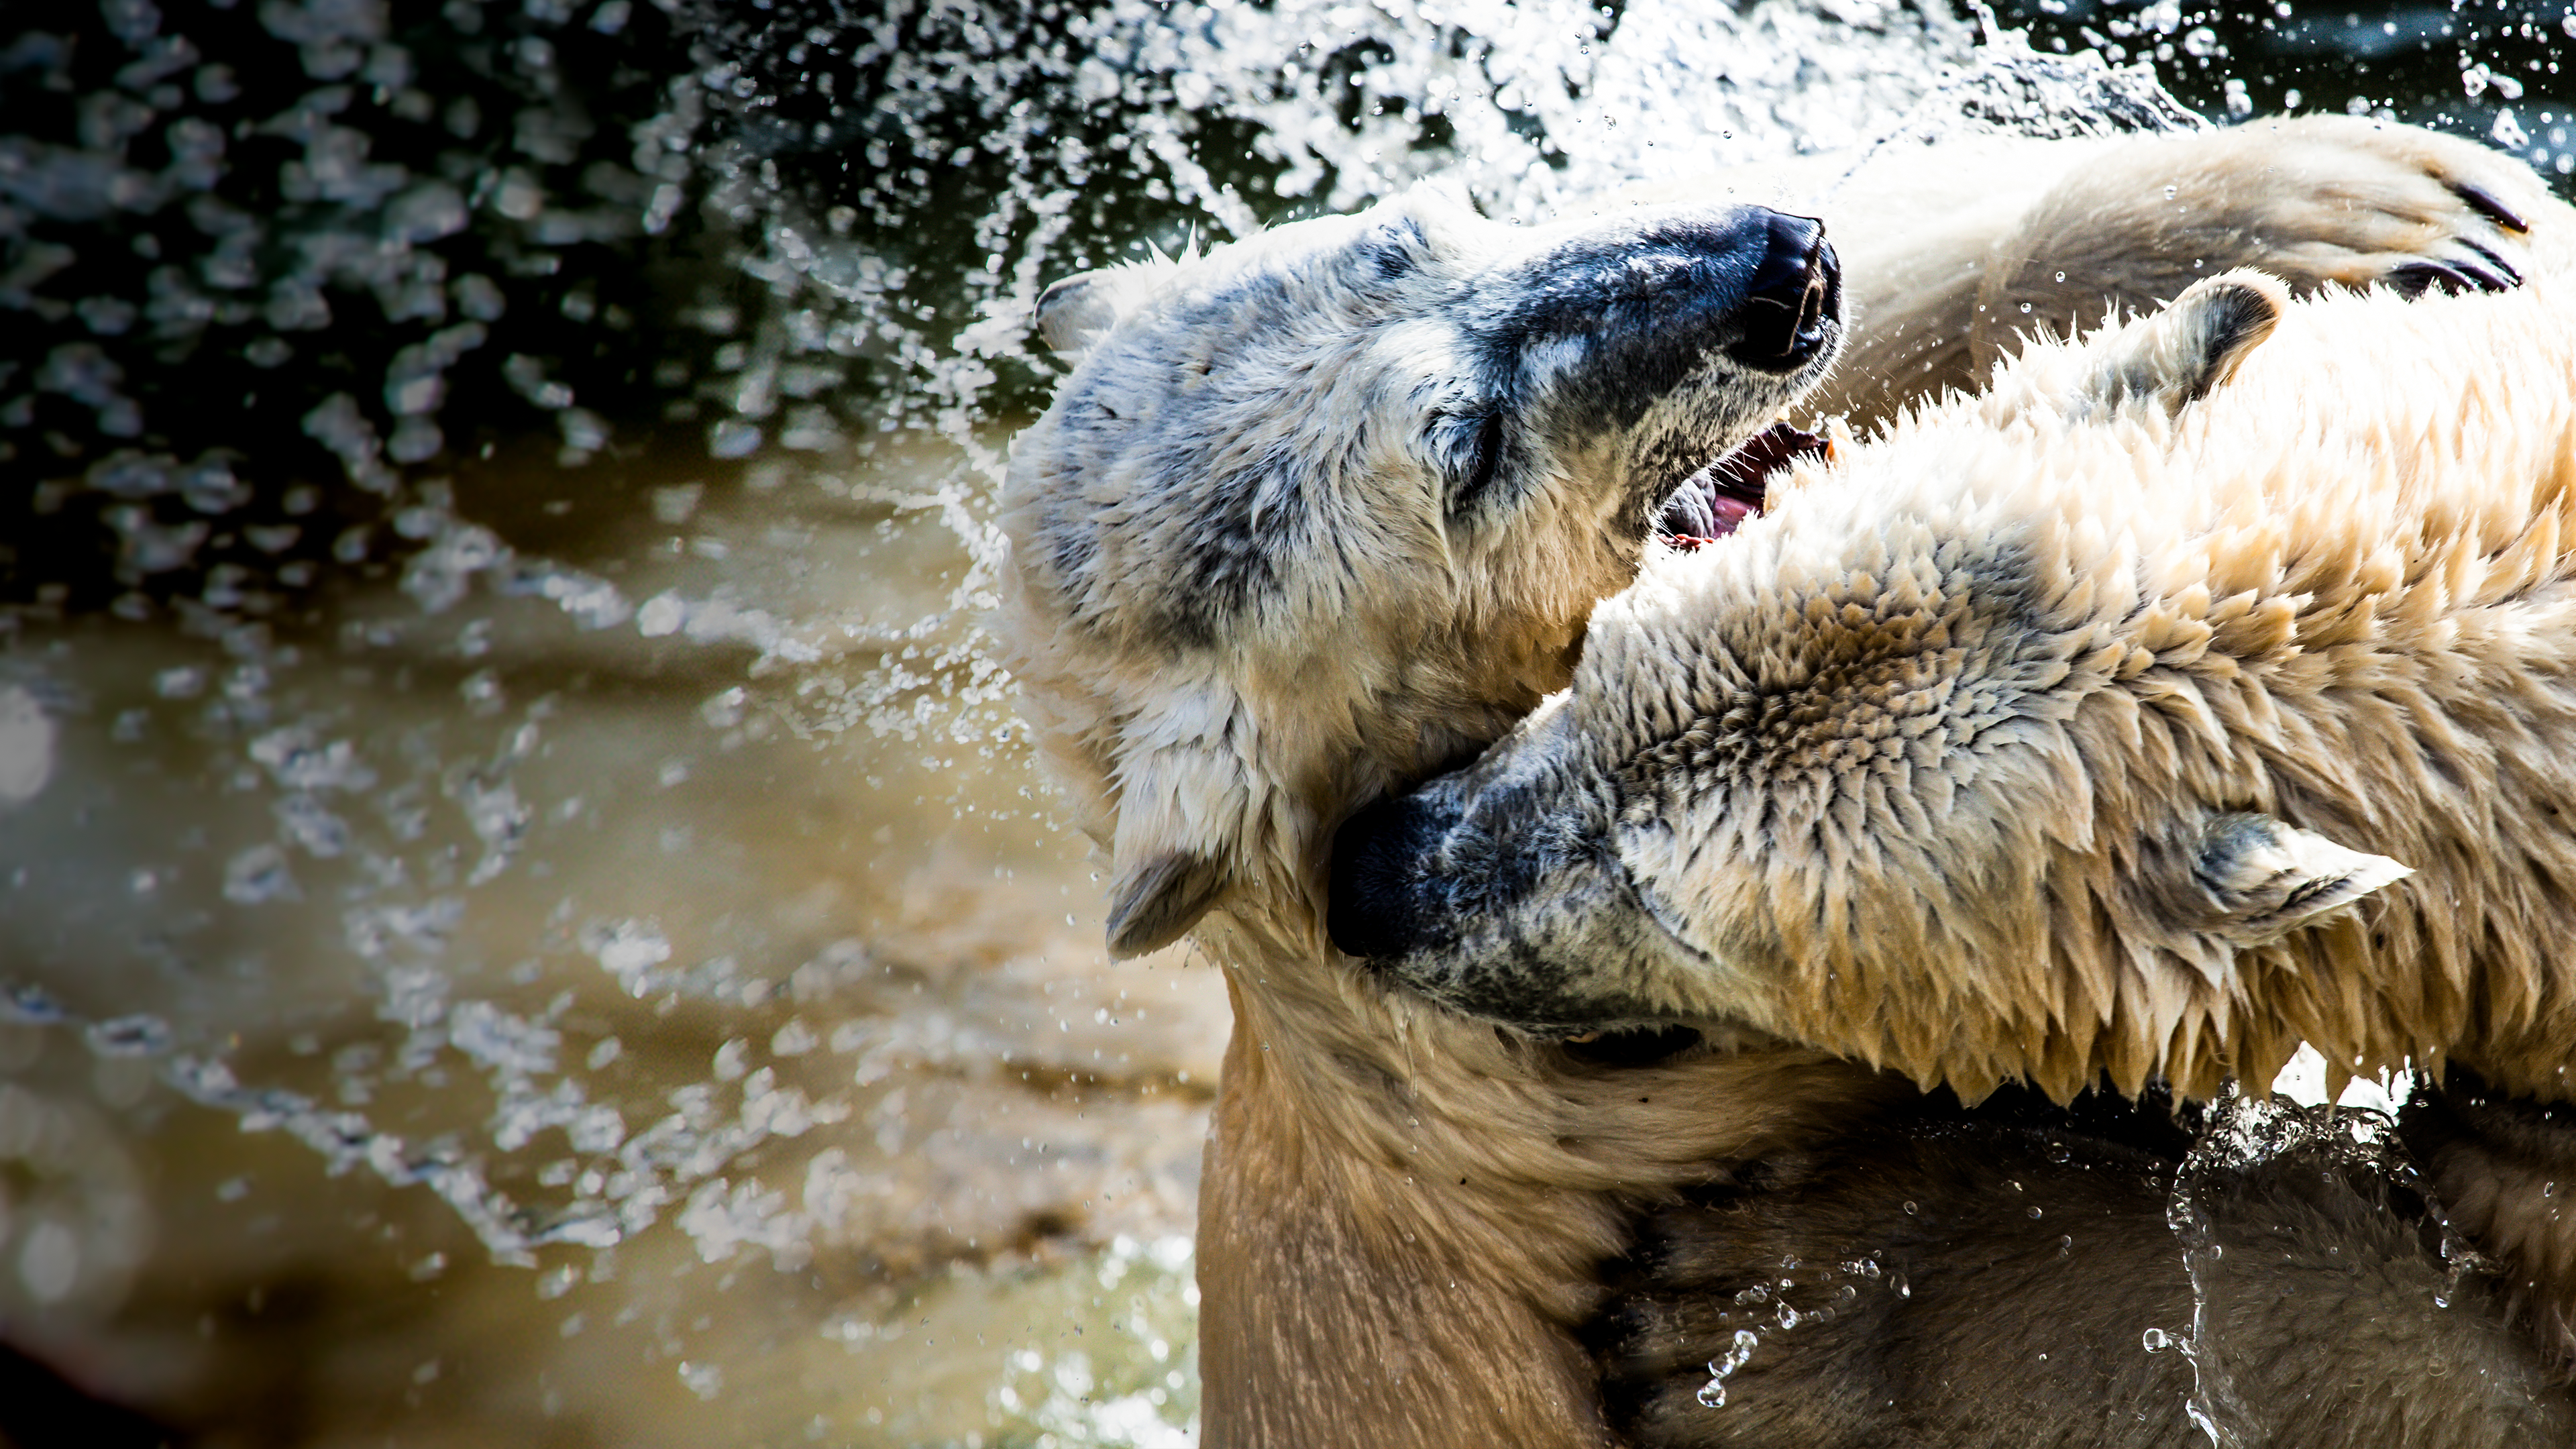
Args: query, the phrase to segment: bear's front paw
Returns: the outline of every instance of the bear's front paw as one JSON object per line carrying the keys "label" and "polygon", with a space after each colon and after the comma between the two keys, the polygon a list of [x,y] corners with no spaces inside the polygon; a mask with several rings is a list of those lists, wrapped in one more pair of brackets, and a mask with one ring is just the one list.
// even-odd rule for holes
{"label": "bear's front paw", "polygon": [[2518,286],[2532,268],[2528,243],[2533,227],[2560,210],[2536,175],[2515,159],[2477,144],[2417,128],[2341,116],[2288,119],[2193,135],[2126,142],[2050,191],[1990,253],[1973,345],[1981,362],[1989,362],[2020,333],[2047,329],[2063,336],[2099,324],[2109,313],[2153,311],[2196,281],[2236,267],[2260,268],[2303,296],[2330,285],[2356,289],[2383,284],[2405,293],[2499,291]]}
{"label": "bear's front paw", "polygon": [[2529,222],[2486,188],[2454,177],[2446,182],[2449,190],[2472,212],[2492,225],[2485,228],[2461,227],[2435,249],[2437,254],[2401,264],[2389,274],[2390,284],[2411,296],[2433,288],[2452,293],[2474,291],[2497,292],[2521,285],[2525,276],[2512,258],[2521,252],[2513,239],[2529,234]]}
{"label": "bear's front paw", "polygon": [[2246,220],[2250,241],[2265,252],[2240,259],[2274,272],[2298,288],[2332,283],[2356,288],[2383,282],[2407,293],[2501,291],[2520,285],[2529,266],[2525,243],[2538,208],[2540,181],[2516,160],[2473,143],[2423,130],[2342,117],[2322,117],[2227,132],[2230,153],[2216,178],[2223,186],[2244,188],[2254,203]]}

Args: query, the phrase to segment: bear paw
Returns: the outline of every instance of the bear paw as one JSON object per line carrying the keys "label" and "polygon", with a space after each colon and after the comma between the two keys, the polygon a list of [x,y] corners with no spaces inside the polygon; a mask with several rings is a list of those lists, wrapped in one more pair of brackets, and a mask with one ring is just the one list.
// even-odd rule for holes
{"label": "bear paw", "polygon": [[2119,313],[2152,311],[2197,280],[2242,266],[2276,275],[2301,296],[2331,285],[2357,289],[2384,284],[2406,293],[2504,290],[2519,285],[2531,268],[2529,240],[2534,220],[2555,208],[2539,178],[2518,161],[2475,143],[2415,128],[2348,117],[2305,117],[2199,134],[2124,142],[2052,189],[1989,253],[1973,344],[1981,366],[2025,333],[2071,334]]}

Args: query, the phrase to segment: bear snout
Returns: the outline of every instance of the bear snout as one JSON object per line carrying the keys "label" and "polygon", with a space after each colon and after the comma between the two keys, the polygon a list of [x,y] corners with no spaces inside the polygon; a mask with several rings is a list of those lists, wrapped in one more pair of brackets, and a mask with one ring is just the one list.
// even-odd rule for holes
{"label": "bear snout", "polygon": [[1443,837],[1458,820],[1454,814],[1444,818],[1416,797],[1385,797],[1358,811],[1336,831],[1331,854],[1325,928],[1334,946],[1346,954],[1370,960],[1383,960],[1456,943],[1456,914],[1425,866],[1436,857]]}
{"label": "bear snout", "polygon": [[1530,357],[1571,364],[1573,391],[1600,391],[1632,405],[1622,425],[1647,404],[1693,381],[1712,352],[1764,374],[1787,375],[1815,361],[1830,345],[1840,320],[1840,268],[1820,221],[1749,204],[1718,209],[1696,206],[1649,208],[1577,231],[1532,257],[1485,274],[1471,287],[1483,316],[1470,329],[1482,347],[1485,371],[1510,376]]}
{"label": "bear snout", "polygon": [[1813,218],[1771,211],[1766,217],[1766,245],[1740,310],[1743,334],[1728,354],[1743,365],[1774,373],[1792,372],[1809,363],[1828,340],[1828,323],[1839,314],[1839,263],[1825,236],[1823,222]]}

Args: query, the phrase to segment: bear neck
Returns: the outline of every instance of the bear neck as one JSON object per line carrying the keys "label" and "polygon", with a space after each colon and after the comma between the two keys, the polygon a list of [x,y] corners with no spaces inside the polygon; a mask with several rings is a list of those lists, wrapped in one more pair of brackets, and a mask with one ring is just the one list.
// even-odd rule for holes
{"label": "bear neck", "polygon": [[[1783,1037],[1831,1044],[1973,1096],[2023,1077],[2064,1098],[2107,1075],[2125,1093],[2160,1075],[2185,1096],[2209,1096],[2229,1077],[2266,1083],[2304,1039],[2327,1057],[2330,1095],[2349,1072],[2461,1062],[2502,1093],[2555,1102],[2576,1098],[2575,828],[2576,680],[2576,410],[2562,381],[2576,371],[2572,302],[2537,290],[2494,329],[2357,299],[2305,308],[2166,438],[2086,424],[2012,443],[2050,457],[2045,483],[2000,504],[2018,523],[1979,516],[1939,525],[1944,540],[2015,536],[2040,551],[2013,569],[2013,628],[2066,640],[2065,675],[2029,719],[2058,732],[2020,775],[1972,777],[1908,766],[1906,780],[1941,782],[1873,825],[1912,853],[1881,849],[1872,859],[1946,863],[1954,788],[2012,791],[1996,820],[2019,840],[1940,882],[1941,911],[1924,913],[1922,878],[1842,879],[1772,922],[1784,988],[1758,1018]],[[2136,879],[2137,843],[2172,828],[2178,811],[2252,810],[2413,868],[2410,878],[2285,938],[2241,950],[2220,937],[2181,942],[2163,882]],[[1773,534],[1825,549],[1950,496],[1902,491],[1905,476],[1951,490],[1946,414],[1877,442]],[[1791,574],[1761,606],[1774,619],[1847,604],[1830,569]],[[2119,479],[2153,455],[2153,486],[2106,485],[2098,502],[2073,491],[2084,478]],[[1849,929],[1840,905],[1864,890],[1898,904]],[[2390,397],[2365,430],[2331,422],[2357,396]],[[1950,405],[1959,413],[2020,408],[2009,377],[1996,393]],[[1935,564],[1928,545],[1872,567],[1885,579]],[[2390,382],[2399,359],[2434,359],[2441,372]],[[1893,589],[1875,597],[1879,629],[1899,613]]]}
{"label": "bear neck", "polygon": [[1625,1070],[1583,1066],[1561,1052],[1384,992],[1322,946],[1308,918],[1262,918],[1243,908],[1202,925],[1198,939],[1225,971],[1235,1017],[1203,1172],[1198,1243],[1203,1445],[1208,1449],[1549,1449],[1608,1445],[1592,1363],[1575,1332],[1601,1301],[1601,1268],[1624,1248],[1629,1214],[1689,1183],[1722,1179],[1728,1164],[1820,1133],[1897,1089],[1881,1076],[1802,1050],[1765,1046]]}

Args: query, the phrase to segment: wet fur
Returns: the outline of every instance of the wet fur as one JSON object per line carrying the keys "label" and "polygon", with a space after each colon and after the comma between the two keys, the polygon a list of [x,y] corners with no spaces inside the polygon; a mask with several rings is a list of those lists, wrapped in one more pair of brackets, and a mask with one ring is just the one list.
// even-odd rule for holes
{"label": "wet fur", "polygon": [[[1637,1446],[1773,1445],[1797,1449],[1942,1444],[2118,1449],[2209,1444],[2188,1413],[2194,1402],[2237,1442],[2275,1446],[2544,1444],[2576,1438],[2576,1414],[2529,1339],[2509,1330],[2505,1288],[2443,1262],[2439,1227],[2406,1179],[2403,1158],[2354,1150],[2350,1134],[2311,1112],[2256,1160],[2211,1161],[2160,1099],[2138,1104],[2089,1095],[2065,1113],[2030,1091],[2009,1089],[1968,1110],[1942,1092],[1853,1120],[1844,1133],[1651,1213],[1617,1277],[1612,1305],[1590,1326],[1614,1426]],[[1719,1409],[1702,1403],[1713,1363],[1732,1357]],[[2198,1220],[2189,1239],[2167,1229],[2178,1192]]]}
{"label": "wet fur", "polygon": [[[1599,1264],[1622,1250],[1635,1211],[1790,1145],[1824,1139],[1910,1092],[1894,1079],[1748,1033],[1624,1070],[1435,1008],[1354,970],[1323,938],[1319,895],[1329,833],[1353,807],[1486,744],[1569,676],[1594,601],[1627,584],[1643,545],[1633,482],[1650,449],[1577,450],[1522,459],[1527,501],[1498,533],[1447,524],[1432,461],[1371,452],[1423,422],[1396,394],[1360,392],[1383,360],[1351,351],[1344,301],[1401,278],[1302,273],[1281,311],[1212,309],[1178,331],[1164,326],[1204,263],[1111,277],[1057,298],[1065,337],[1091,348],[1046,418],[1019,441],[1005,513],[1015,555],[1003,625],[1040,743],[1113,871],[1116,945],[1143,949],[1196,921],[1195,942],[1226,972],[1238,1017],[1207,1155],[1199,1244],[1204,1444],[1234,1446],[1592,1446],[1609,1442],[1592,1362],[1575,1331],[1602,1299]],[[2145,187],[2206,172],[2222,150],[2159,142],[2007,146],[1948,185],[1988,196],[1972,216],[1918,205],[1919,174],[1847,189],[1832,220],[1856,281],[1847,397],[1903,398],[1967,379],[1988,255],[2057,177],[2106,168]],[[2334,121],[2298,129],[2348,152],[2352,170],[2444,192],[2454,174],[2512,170],[2476,148],[2401,131],[2371,135]],[[1233,370],[1286,327],[1293,342],[1241,379],[1239,423],[1197,416],[1163,448],[1124,426]],[[2355,235],[2365,216],[2246,176],[2229,193],[2318,235]],[[2126,295],[2131,240],[2076,223],[2053,238],[2114,297]],[[1298,270],[1304,233],[1290,227],[1228,259]],[[2440,248],[2480,224],[2455,203],[2419,243]],[[1267,555],[1202,536],[1255,524]],[[1858,255],[1909,261],[1882,286]],[[2221,232],[2212,263],[2246,259]],[[1265,472],[1274,455],[1305,471]]]}
{"label": "wet fur", "polygon": [[[2198,374],[2141,403],[2133,374],[2181,332],[2205,345],[2243,330],[2222,308],[2193,306],[2089,344],[2030,352],[1985,396],[1936,408],[1798,481],[1768,515],[1703,555],[1666,555],[1599,612],[1576,680],[1473,769],[1421,791],[1398,835],[1433,844],[1417,894],[1448,933],[1390,961],[1402,980],[1503,1019],[1563,1029],[1658,1017],[1727,1019],[1978,1094],[2024,1077],[2064,1096],[2104,1075],[2126,1092],[2157,1075],[2200,1097],[2230,1076],[2266,1081],[2306,1039],[2347,1072],[2458,1058],[2508,1093],[2562,1095],[2576,1040],[2576,977],[2558,950],[2576,920],[2569,759],[2576,743],[2576,297],[2552,275],[2515,294],[2412,303],[2384,295],[2294,305],[2214,393]],[[1592,960],[1581,947],[1604,934],[1660,946]]]}
{"label": "wet fur", "polygon": [[2563,1100],[2503,1094],[2472,1071],[2455,1065],[2439,1087],[2421,1086],[2400,1111],[2399,1134],[2442,1204],[2454,1229],[2480,1250],[2500,1285],[2509,1314],[2532,1334],[2563,1373],[2576,1364],[2576,1223],[2568,1212],[2570,1193],[2576,1193],[2576,1108]]}
{"label": "wet fur", "polygon": [[[2536,278],[2519,293],[2414,304],[2383,295],[2274,308],[2254,286],[2209,289],[2127,332],[2025,355],[1986,396],[1931,410],[1810,477],[1724,549],[1658,564],[1599,616],[1573,692],[1547,703],[1502,750],[1406,806],[1452,824],[1389,833],[1430,840],[1441,913],[1465,924],[1395,965],[1402,979],[1473,1011],[1554,1030],[1668,1018],[1728,1020],[1979,1093],[2025,1077],[2062,1096],[2103,1076],[2133,1092],[2155,1075],[2204,1096],[2228,1076],[2267,1081],[2303,1038],[2345,1071],[2455,1061],[2474,1070],[2414,1111],[2408,1135],[2463,1229],[2495,1258],[2556,1358],[2576,1350],[2576,1241],[2553,1197],[2576,1153],[2552,1117],[2576,1051],[2576,975],[2561,960],[2576,860],[2566,763],[2576,743],[2576,295],[2568,292],[2569,215],[2535,212]],[[1476,859],[1555,863],[1459,872],[1461,841]],[[1600,939],[1661,943],[1598,954]]]}

